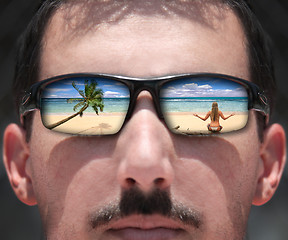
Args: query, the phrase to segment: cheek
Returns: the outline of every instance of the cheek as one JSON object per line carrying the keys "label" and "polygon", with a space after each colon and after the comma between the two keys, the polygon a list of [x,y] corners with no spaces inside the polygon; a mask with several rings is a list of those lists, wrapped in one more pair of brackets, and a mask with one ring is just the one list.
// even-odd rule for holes
{"label": "cheek", "polygon": [[49,187],[49,180],[48,169],[55,166],[47,164],[50,157],[50,153],[57,143],[61,141],[61,136],[53,133],[45,128],[42,124],[40,115],[39,111],[36,111],[33,120],[32,131],[30,141],[30,155],[31,159],[32,179],[34,190],[37,196],[38,200],[38,204],[42,202],[42,199],[47,199],[46,189]]}
{"label": "cheek", "polygon": [[[95,207],[95,204],[106,200],[106,196],[110,197],[115,184],[115,174],[106,174],[112,172],[116,172],[117,166],[111,160],[111,154],[113,153],[114,141],[109,138],[98,138],[70,137],[66,135],[53,132],[44,128],[39,120],[39,116],[35,115],[33,130],[30,144],[32,165],[32,180],[34,189],[43,221],[45,226],[55,225],[65,217],[77,214],[80,218],[84,214],[83,207],[88,209]],[[71,218],[68,222],[72,222],[76,218]]]}
{"label": "cheek", "polygon": [[259,142],[257,134],[252,128],[248,127],[245,131],[228,135],[224,138],[196,138],[189,141],[184,141],[180,144],[176,144],[177,154],[179,159],[175,166],[176,178],[173,190],[173,195],[179,196],[179,200],[189,205],[203,210],[206,219],[210,224],[211,231],[217,231],[217,229],[225,228],[238,229],[240,231],[239,226],[246,226],[250,208],[257,182],[257,172],[259,161]]}

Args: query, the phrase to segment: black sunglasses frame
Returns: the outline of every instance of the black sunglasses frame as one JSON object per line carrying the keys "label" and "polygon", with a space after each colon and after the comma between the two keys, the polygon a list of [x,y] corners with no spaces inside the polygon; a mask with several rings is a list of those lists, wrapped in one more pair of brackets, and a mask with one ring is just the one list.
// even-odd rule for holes
{"label": "black sunglasses frame", "polygon": [[152,95],[153,100],[156,111],[160,119],[164,118],[161,110],[159,98],[160,89],[165,83],[186,78],[214,78],[227,80],[238,83],[244,87],[248,94],[248,110],[254,110],[264,115],[266,124],[268,124],[270,111],[268,100],[263,91],[254,83],[240,78],[222,74],[206,73],[184,74],[150,78],[137,78],[105,74],[83,73],[76,73],[72,74],[68,74],[54,77],[33,84],[27,92],[23,96],[19,111],[22,124],[25,115],[30,112],[39,109],[41,112],[41,94],[47,85],[60,80],[68,79],[75,78],[73,79],[82,78],[97,78],[113,80],[124,84],[128,87],[130,94],[130,99],[129,106],[122,128],[131,117],[136,103],[137,97],[139,93],[146,90]]}

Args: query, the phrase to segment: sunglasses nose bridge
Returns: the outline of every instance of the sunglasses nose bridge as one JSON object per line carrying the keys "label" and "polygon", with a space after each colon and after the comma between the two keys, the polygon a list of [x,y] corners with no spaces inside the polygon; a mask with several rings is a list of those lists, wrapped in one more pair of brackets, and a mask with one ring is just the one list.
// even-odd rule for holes
{"label": "sunglasses nose bridge", "polygon": [[131,91],[131,97],[129,110],[127,114],[127,118],[130,119],[137,103],[137,99],[140,93],[144,91],[146,91],[150,93],[151,94],[154,106],[155,109],[159,119],[163,119],[163,117],[159,101],[159,88],[155,81],[136,81],[138,82],[134,82],[134,85]]}

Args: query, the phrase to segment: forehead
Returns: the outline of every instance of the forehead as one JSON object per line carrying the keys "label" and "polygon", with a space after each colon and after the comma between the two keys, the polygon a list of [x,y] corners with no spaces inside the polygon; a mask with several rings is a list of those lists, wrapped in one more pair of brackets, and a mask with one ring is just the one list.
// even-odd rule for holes
{"label": "forehead", "polygon": [[[43,48],[40,73],[42,79],[56,75],[75,72],[98,72],[136,76],[165,75],[173,73],[196,72],[217,72],[234,75],[248,79],[247,55],[246,51],[245,38],[241,25],[232,11],[226,6],[216,1],[158,1],[154,0],[144,1],[107,1],[72,1],[62,6],[52,18],[47,28],[43,41]],[[231,71],[231,65],[237,62],[238,69]],[[219,69],[219,62],[222,62],[223,67]],[[133,63],[133,70],[130,68]]]}

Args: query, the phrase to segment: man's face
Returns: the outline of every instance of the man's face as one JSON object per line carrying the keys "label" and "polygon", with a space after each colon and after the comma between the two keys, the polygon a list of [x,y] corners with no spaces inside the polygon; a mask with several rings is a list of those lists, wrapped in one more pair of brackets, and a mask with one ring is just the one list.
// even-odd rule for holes
{"label": "man's face", "polygon": [[[58,133],[48,130],[42,125],[39,112],[35,112],[31,140],[29,144],[30,152],[29,169],[34,190],[48,239],[138,239],[142,240],[171,239],[243,239],[250,206],[253,200],[259,168],[259,151],[260,145],[256,129],[255,115],[250,114],[249,124],[245,129],[236,133],[212,137],[190,137],[172,134],[158,117],[155,111],[151,95],[147,92],[141,92],[132,117],[119,134],[113,136],[97,137],[77,137]],[[67,18],[68,12],[61,10],[53,17],[44,38],[40,74],[40,79],[68,73],[89,72],[114,74],[136,77],[153,77],[173,74],[206,72],[227,74],[249,80],[248,60],[243,31],[236,17],[230,10],[220,11],[213,7],[205,9],[206,13],[195,11],[194,17],[180,17],[175,14],[131,14],[119,20],[92,26],[87,17],[78,27],[76,19]],[[162,215],[159,209],[166,204],[171,205],[178,213],[177,217],[168,214]],[[139,207],[136,202],[144,200],[145,206]],[[129,212],[129,206],[132,210],[126,215],[118,211]],[[79,11],[77,7],[70,12]]]}

